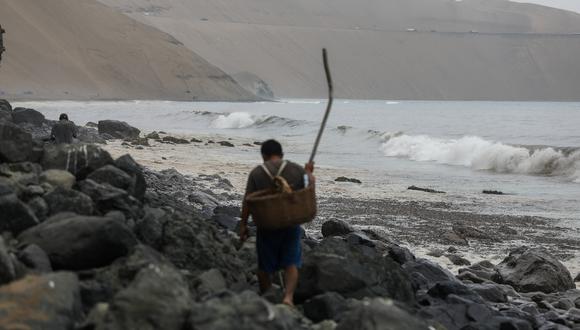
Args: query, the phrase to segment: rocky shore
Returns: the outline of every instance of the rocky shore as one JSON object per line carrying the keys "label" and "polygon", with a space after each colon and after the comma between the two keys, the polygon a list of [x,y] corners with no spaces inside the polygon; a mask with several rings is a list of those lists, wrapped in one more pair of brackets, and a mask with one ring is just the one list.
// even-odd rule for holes
{"label": "rocky shore", "polygon": [[[304,262],[294,308],[279,304],[279,290],[274,290],[263,296],[257,295],[256,264],[252,238],[244,244],[239,243],[236,233],[239,208],[228,203],[240,197],[228,180],[220,175],[186,176],[174,170],[155,171],[141,166],[128,154],[116,158],[96,144],[112,139],[123,139],[136,148],[150,143],[138,130],[118,121],[102,121],[92,127],[80,127],[80,144],[59,146],[44,142],[53,124],[33,109],[13,109],[8,102],[0,101],[0,304],[0,329],[431,329],[580,329],[580,294],[568,269],[548,250],[538,245],[515,247],[499,264],[483,261],[463,267],[455,274],[433,262],[419,257],[383,231],[353,226],[357,219],[328,219],[303,234]],[[494,240],[489,229],[494,219],[481,217],[484,228],[456,225],[445,239],[470,240]],[[421,208],[409,208],[417,219],[425,221]],[[166,143],[180,143],[179,140],[158,138]]]}

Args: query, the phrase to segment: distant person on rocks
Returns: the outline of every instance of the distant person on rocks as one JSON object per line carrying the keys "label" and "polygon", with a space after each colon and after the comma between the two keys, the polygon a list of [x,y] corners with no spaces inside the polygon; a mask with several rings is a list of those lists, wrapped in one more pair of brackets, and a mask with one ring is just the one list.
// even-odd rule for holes
{"label": "distant person on rocks", "polygon": [[73,138],[77,138],[77,128],[74,122],[68,120],[68,115],[64,113],[59,116],[59,120],[53,127],[51,133],[51,139],[57,144],[70,144],[74,142]]}
{"label": "distant person on rocks", "polygon": [[[267,292],[272,287],[272,277],[274,273],[282,269],[285,271],[285,290],[283,303],[292,306],[294,293],[298,282],[298,269],[302,263],[301,238],[301,227],[297,225],[289,228],[273,229],[257,228],[256,247],[258,258],[258,270],[257,274],[261,293]],[[307,179],[312,185],[315,179],[312,174],[314,169],[314,163],[306,164],[304,168],[297,164],[283,160],[283,153],[281,144],[274,140],[268,140],[261,145],[261,154],[264,162],[263,166],[271,173],[269,175],[261,165],[257,167],[249,174],[246,190],[246,195],[261,190],[273,188],[274,184],[271,175],[277,173],[285,179],[293,190],[304,189]],[[239,236],[242,242],[248,238],[248,220],[250,211],[244,199]],[[278,172],[283,165],[282,171]]]}

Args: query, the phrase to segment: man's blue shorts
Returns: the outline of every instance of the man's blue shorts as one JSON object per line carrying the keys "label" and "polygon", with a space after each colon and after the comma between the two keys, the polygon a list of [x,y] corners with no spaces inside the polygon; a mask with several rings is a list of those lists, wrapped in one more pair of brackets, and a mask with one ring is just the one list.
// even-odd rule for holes
{"label": "man's blue shorts", "polygon": [[269,273],[273,273],[279,270],[293,265],[300,268],[302,263],[301,232],[300,226],[294,226],[294,227],[272,230],[258,228],[256,246],[258,258],[258,262],[259,270]]}

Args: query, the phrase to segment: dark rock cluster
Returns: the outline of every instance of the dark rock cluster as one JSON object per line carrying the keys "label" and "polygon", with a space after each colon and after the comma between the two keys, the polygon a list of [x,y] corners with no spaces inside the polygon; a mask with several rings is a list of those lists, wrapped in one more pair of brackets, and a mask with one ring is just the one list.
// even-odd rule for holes
{"label": "dark rock cluster", "polygon": [[[279,305],[274,295],[261,297],[257,294],[256,259],[252,240],[240,245],[236,236],[240,209],[228,201],[239,199],[228,180],[215,175],[185,176],[174,170],[156,172],[143,168],[128,155],[113,159],[108,152],[92,144],[47,145],[15,123],[12,115],[0,121],[0,312],[0,328],[7,329],[383,329],[565,329],[580,327],[580,291],[575,289],[570,272],[545,249],[524,247],[514,250],[499,266],[484,261],[461,269],[457,277],[433,262],[418,258],[383,232],[359,229],[341,221],[329,221],[322,226],[323,238],[318,240],[303,236],[304,261],[296,294],[297,309]],[[482,236],[474,227],[458,227],[453,230],[464,237]],[[114,126],[115,135],[124,126]]]}

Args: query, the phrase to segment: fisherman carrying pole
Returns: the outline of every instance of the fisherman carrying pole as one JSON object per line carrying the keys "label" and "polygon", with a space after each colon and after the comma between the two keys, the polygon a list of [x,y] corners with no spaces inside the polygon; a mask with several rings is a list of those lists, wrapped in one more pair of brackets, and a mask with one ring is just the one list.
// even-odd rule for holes
{"label": "fisherman carrying pole", "polygon": [[293,306],[293,296],[298,283],[298,270],[302,263],[301,238],[301,232],[300,225],[313,220],[316,214],[315,178],[313,174],[314,168],[314,159],[332,104],[333,98],[332,94],[333,88],[325,49],[323,49],[323,59],[329,90],[329,99],[325,115],[315,142],[309,162],[303,168],[295,163],[284,160],[284,155],[281,144],[275,140],[269,140],[264,142],[261,147],[261,155],[264,162],[252,170],[249,176],[242,208],[242,217],[239,235],[241,240],[245,241],[248,237],[248,221],[250,214],[257,226],[256,249],[258,257],[258,268],[257,275],[261,293],[267,292],[272,287],[272,275],[279,270],[284,270],[284,297],[282,303]]}

